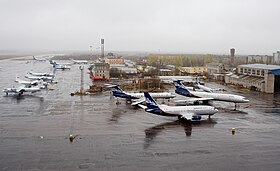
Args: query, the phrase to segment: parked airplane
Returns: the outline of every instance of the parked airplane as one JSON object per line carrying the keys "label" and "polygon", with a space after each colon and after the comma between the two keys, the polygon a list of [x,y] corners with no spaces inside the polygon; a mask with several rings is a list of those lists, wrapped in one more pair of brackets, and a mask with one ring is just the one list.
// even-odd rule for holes
{"label": "parked airplane", "polygon": [[29,88],[33,86],[37,86],[39,83],[39,81],[37,80],[34,81],[30,81],[22,80],[17,77],[16,78],[15,82],[25,85],[25,87],[28,87]]}
{"label": "parked airplane", "polygon": [[75,64],[87,64],[89,62],[86,60],[75,60],[71,58],[69,59]]}
{"label": "parked airplane", "polygon": [[35,87],[25,87],[25,85],[23,85],[17,88],[6,88],[2,91],[8,95],[9,93],[18,94],[20,96],[25,92],[29,92],[33,93],[41,90],[39,89],[41,88]]}
{"label": "parked airplane", "polygon": [[41,61],[42,62],[46,61],[46,59],[39,59],[34,57],[36,56],[33,56],[33,60],[37,61]]}
{"label": "parked airplane", "polygon": [[41,80],[47,82],[52,82],[54,79],[54,77],[50,76],[49,77],[45,76],[35,76],[25,75],[25,78],[27,78],[31,80]]}
{"label": "parked airplane", "polygon": [[[115,85],[109,85],[108,87],[112,88],[113,96],[127,99],[128,100],[137,99],[141,99],[135,102],[137,103],[133,103],[132,105],[135,105],[145,101],[144,94],[145,93],[140,93],[126,92],[122,90],[119,86]],[[161,93],[150,93],[151,96],[155,98],[159,98],[168,99],[173,98],[176,96],[173,94],[168,92],[165,92]]]}
{"label": "parked airplane", "polygon": [[[199,75],[198,77],[195,78],[196,82],[195,83],[195,87],[202,90],[206,92],[213,92],[222,91],[226,91],[224,89],[220,88],[211,88],[201,84]],[[187,87],[189,90],[191,89]]]}
{"label": "parked airplane", "polygon": [[219,88],[215,89],[208,87],[205,86],[200,84],[198,81],[196,84],[196,88],[197,87],[202,90],[206,92],[212,93],[215,92],[220,91],[224,91],[224,89]]}
{"label": "parked airplane", "polygon": [[53,60],[49,60],[49,63],[52,65],[56,64],[57,65],[65,65],[70,66],[74,63],[58,63],[58,62]]}
{"label": "parked airplane", "polygon": [[207,99],[203,101],[215,100],[220,101],[231,102],[235,103],[235,111],[236,109],[236,103],[247,103],[250,101],[246,99],[245,98],[245,97],[237,95],[229,94],[217,93],[201,92],[191,91],[183,85],[182,80],[177,80],[173,82],[176,88],[175,91],[178,94],[189,97],[197,97],[198,99],[201,98],[205,98]]}
{"label": "parked airplane", "polygon": [[178,117],[178,119],[184,119],[188,121],[200,121],[201,119],[201,115],[208,115],[209,119],[210,117],[210,116],[215,114],[218,110],[211,106],[204,105],[194,106],[175,106],[159,105],[151,96],[148,92],[144,92],[144,94],[146,101],[147,106],[146,106],[139,104],[139,106],[143,108],[147,112],[152,113],[157,115],[173,117]]}
{"label": "parked airplane", "polygon": [[48,73],[36,73],[31,71],[28,73],[34,76],[41,76],[50,77],[54,77],[54,74]]}
{"label": "parked airplane", "polygon": [[53,67],[53,68],[57,69],[66,70],[68,69],[69,71],[71,68],[69,65],[71,64],[60,64],[54,61],[51,60],[49,61],[50,63]]}

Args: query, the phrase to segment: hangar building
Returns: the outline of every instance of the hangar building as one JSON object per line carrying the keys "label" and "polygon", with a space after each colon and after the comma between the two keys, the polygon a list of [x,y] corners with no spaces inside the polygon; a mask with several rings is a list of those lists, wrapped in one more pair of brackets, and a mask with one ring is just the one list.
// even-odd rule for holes
{"label": "hangar building", "polygon": [[248,64],[244,65],[239,65],[237,68],[237,73],[235,74],[232,73],[225,76],[225,83],[233,84],[263,92],[267,93],[271,93],[280,92],[280,66],[278,65],[255,64],[254,64]]}

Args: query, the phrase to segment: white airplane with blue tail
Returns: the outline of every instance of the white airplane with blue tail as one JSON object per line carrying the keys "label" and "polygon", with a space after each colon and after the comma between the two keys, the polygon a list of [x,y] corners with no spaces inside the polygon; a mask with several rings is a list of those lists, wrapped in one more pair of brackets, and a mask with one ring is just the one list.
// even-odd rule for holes
{"label": "white airplane with blue tail", "polygon": [[139,104],[140,107],[144,109],[147,112],[158,115],[172,117],[178,117],[178,119],[181,119],[189,121],[200,121],[202,117],[202,115],[208,115],[209,118],[213,115],[219,111],[212,106],[205,105],[191,106],[175,106],[159,105],[151,96],[148,92],[144,92],[144,94],[146,101],[147,106],[146,106]]}
{"label": "white airplane with blue tail", "polygon": [[188,97],[196,97],[197,100],[201,99],[203,101],[207,102],[211,100],[220,101],[231,102],[235,103],[235,111],[236,109],[236,104],[239,103],[247,103],[250,101],[244,97],[239,95],[229,94],[220,93],[202,92],[192,91],[188,89],[188,88],[184,86],[182,80],[175,80],[177,81],[173,81],[176,88],[175,91],[175,93]]}
{"label": "white airplane with blue tail", "polygon": [[[127,92],[123,91],[118,85],[108,85],[107,87],[111,88],[112,90],[113,96],[121,98],[124,98],[129,101],[133,100],[137,100],[133,102],[132,105],[136,105],[141,103],[145,101],[144,94],[145,93],[141,93]],[[175,98],[173,97],[177,96],[169,92],[162,92],[158,93],[154,92],[156,93],[150,93],[150,94],[153,98],[157,98],[166,99]]]}

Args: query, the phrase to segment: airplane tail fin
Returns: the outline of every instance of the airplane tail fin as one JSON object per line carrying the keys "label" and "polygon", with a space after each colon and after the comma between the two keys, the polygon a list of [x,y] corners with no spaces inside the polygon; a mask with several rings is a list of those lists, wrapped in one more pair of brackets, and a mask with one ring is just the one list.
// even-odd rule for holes
{"label": "airplane tail fin", "polygon": [[51,60],[48,62],[54,67],[52,68],[56,68],[57,67],[57,63],[55,61]]}
{"label": "airplane tail fin", "polygon": [[35,56],[33,56],[33,60],[36,60]]}
{"label": "airplane tail fin", "polygon": [[15,82],[19,82],[20,81],[19,76],[16,76]]}
{"label": "airplane tail fin", "polygon": [[147,108],[150,109],[159,109],[157,102],[154,100],[148,92],[144,92],[144,95],[146,100]]}
{"label": "airplane tail fin", "polygon": [[196,84],[200,84],[200,77],[198,76],[194,79],[196,80]]}
{"label": "airplane tail fin", "polygon": [[52,65],[56,65],[56,62],[52,60],[49,60],[49,63]]}
{"label": "airplane tail fin", "polygon": [[123,98],[131,99],[132,97],[129,95],[124,91],[117,85],[111,85],[113,86],[109,86],[112,90],[113,96]]}
{"label": "airplane tail fin", "polygon": [[111,87],[112,89],[113,94],[114,92],[117,93],[123,93],[124,91],[117,85],[115,85]]}
{"label": "airplane tail fin", "polygon": [[176,93],[184,96],[190,96],[191,94],[187,87],[186,88],[183,84],[183,81],[181,80],[175,80],[174,82],[173,80],[176,89],[175,90]]}

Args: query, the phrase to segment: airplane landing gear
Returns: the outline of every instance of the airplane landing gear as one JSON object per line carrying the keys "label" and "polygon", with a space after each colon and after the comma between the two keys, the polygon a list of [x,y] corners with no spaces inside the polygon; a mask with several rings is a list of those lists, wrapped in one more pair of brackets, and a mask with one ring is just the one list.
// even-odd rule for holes
{"label": "airplane landing gear", "polygon": [[236,103],[235,102],[235,107],[234,111],[238,110],[236,109],[239,108],[239,105]]}
{"label": "airplane landing gear", "polygon": [[121,104],[119,101],[118,97],[117,99],[116,104],[117,105]]}

